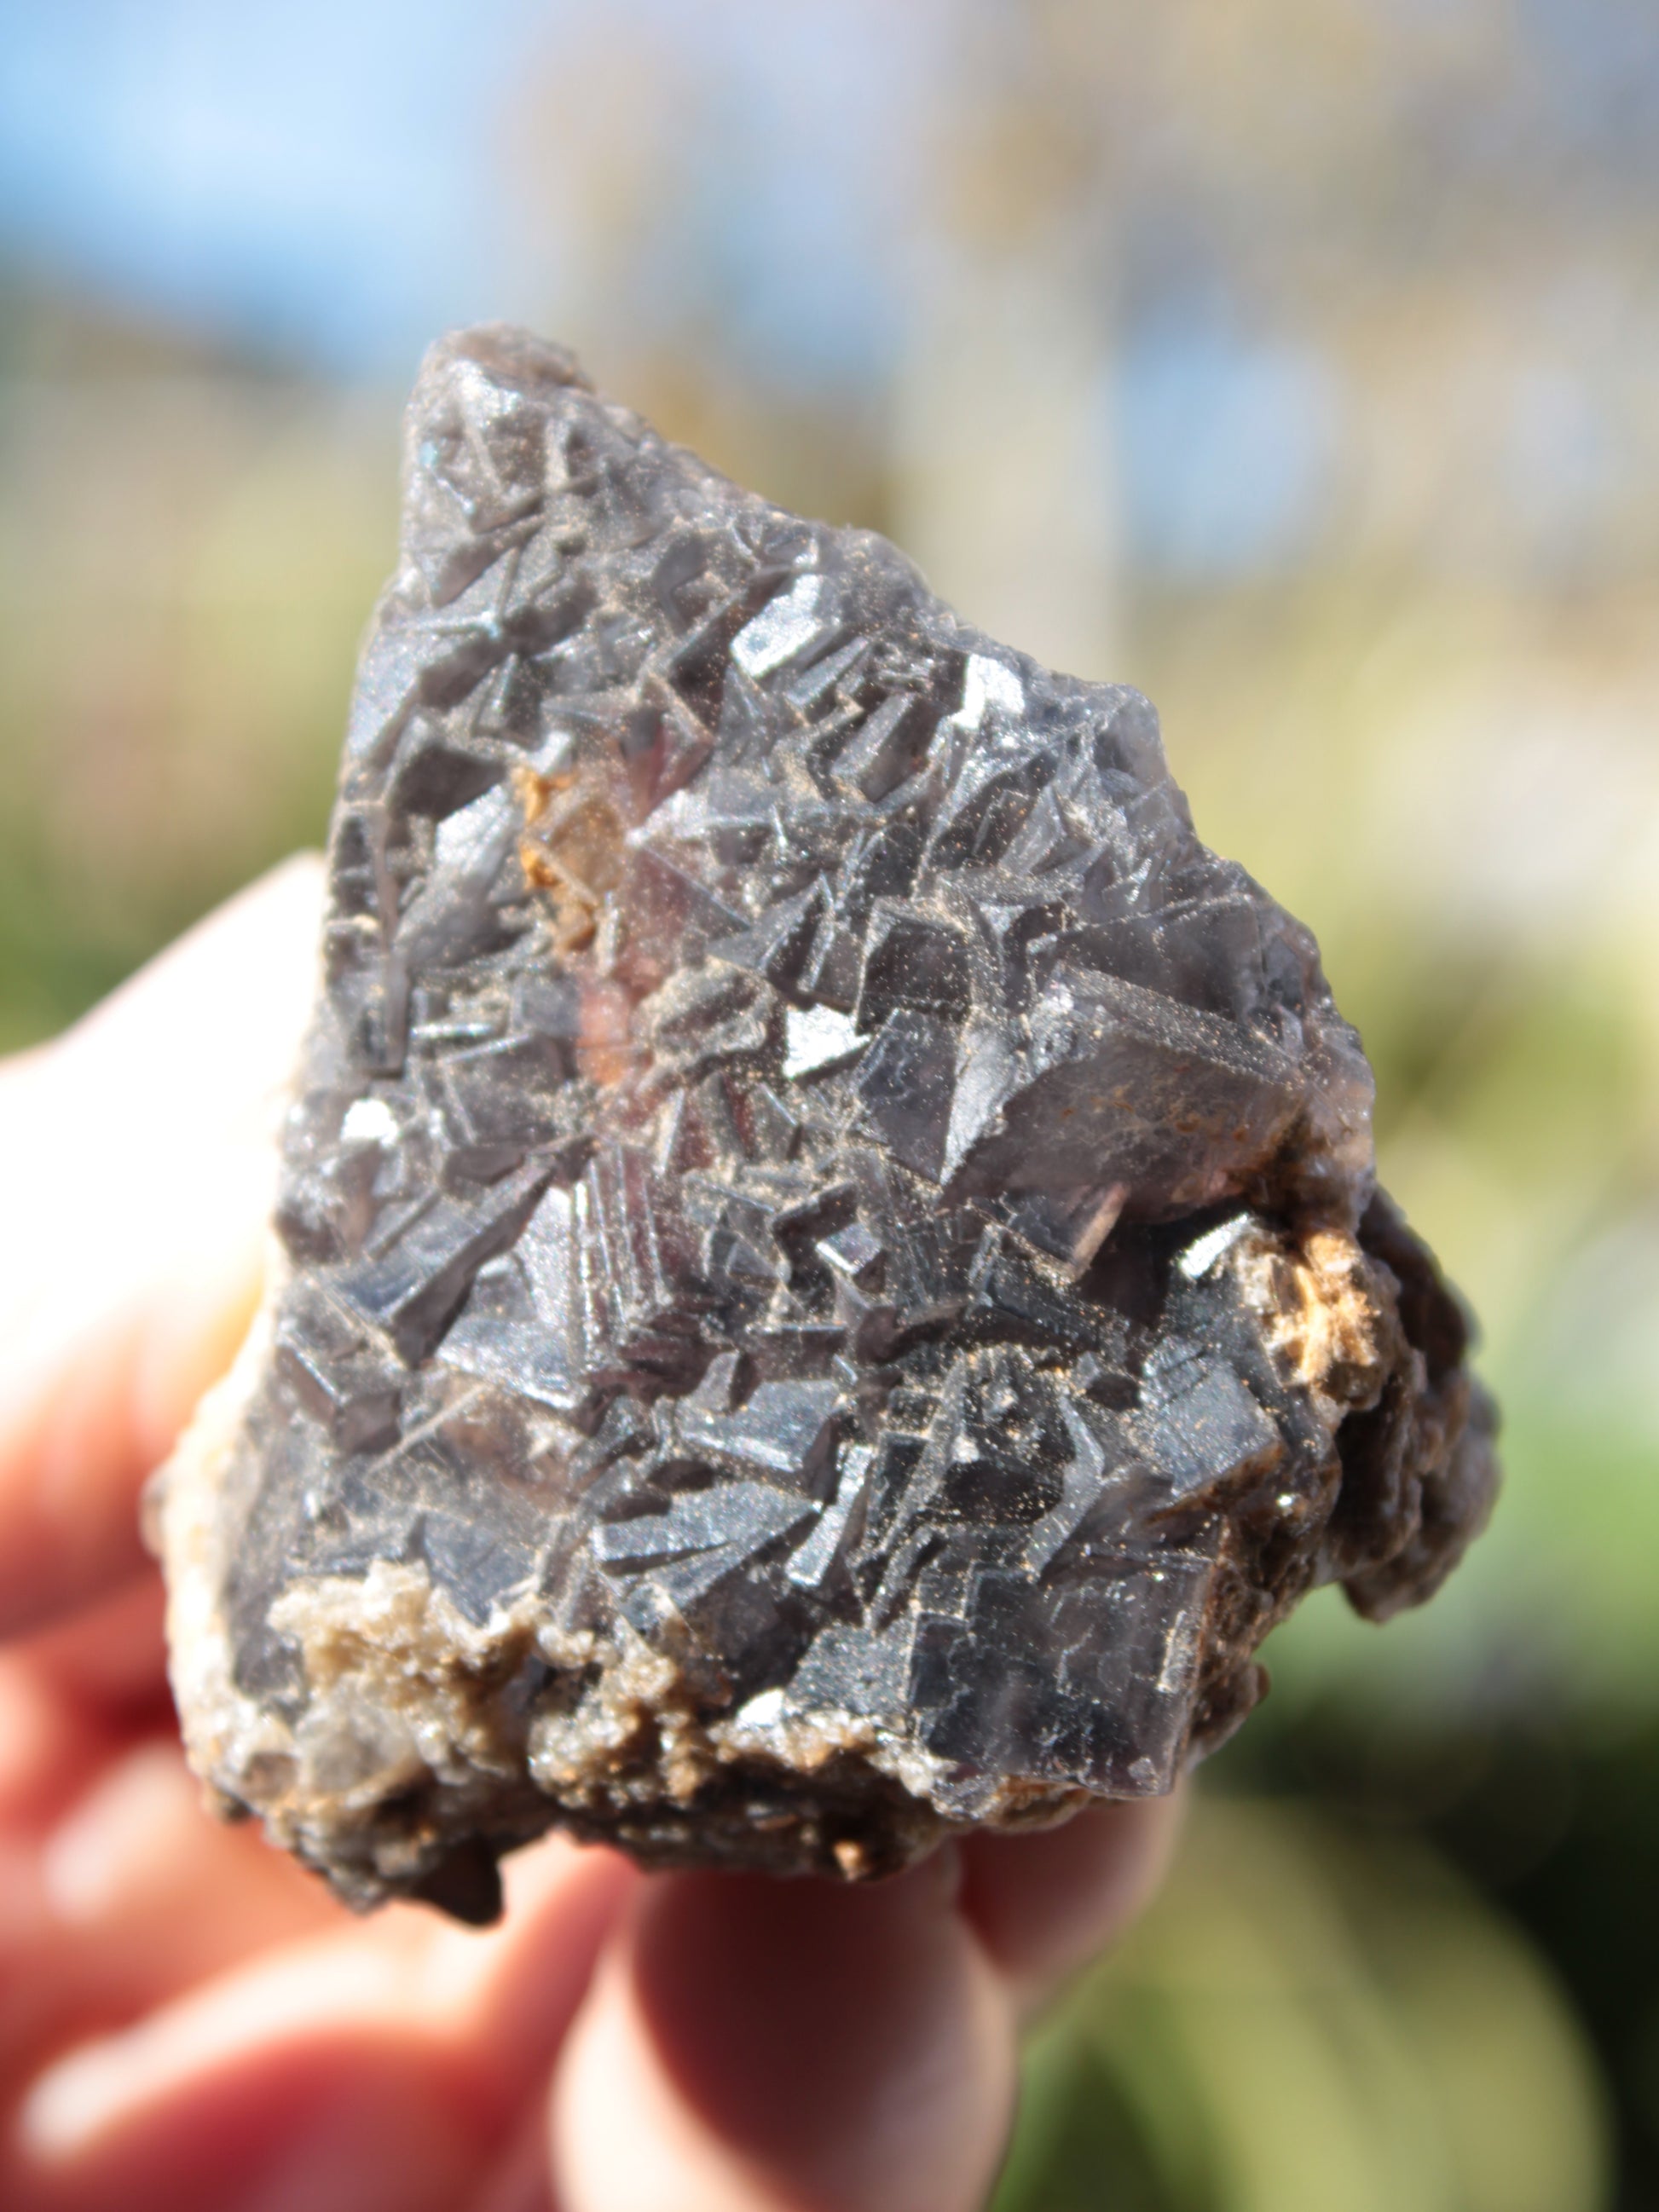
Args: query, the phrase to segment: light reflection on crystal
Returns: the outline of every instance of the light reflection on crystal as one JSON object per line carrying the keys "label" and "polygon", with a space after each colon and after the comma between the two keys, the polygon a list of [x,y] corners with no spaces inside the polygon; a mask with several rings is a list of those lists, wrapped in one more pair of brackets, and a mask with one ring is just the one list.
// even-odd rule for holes
{"label": "light reflection on crystal", "polygon": [[[228,1460],[173,1471],[168,1495],[208,1482],[222,1568],[168,1546],[174,1579],[204,1574],[232,1670],[212,1693],[188,1652],[178,1674],[198,1764],[358,1903],[409,1891],[459,1908],[453,1879],[556,1819],[657,1859],[879,1872],[963,1823],[1164,1790],[1257,1695],[1254,1646],[1307,1586],[1335,1578],[1379,1615],[1432,1588],[1480,1522],[1492,1489],[1488,1413],[1462,1367],[1462,1321],[1371,1179],[1370,1073],[1302,927],[1196,838],[1139,696],[1053,676],[969,631],[882,540],[799,521],[742,492],[590,392],[565,356],[498,329],[437,348],[412,402],[403,563],[364,654],[332,836],[325,992],[286,1140],[274,1345]],[[419,1771],[391,1752],[414,1698],[422,1714]]]}

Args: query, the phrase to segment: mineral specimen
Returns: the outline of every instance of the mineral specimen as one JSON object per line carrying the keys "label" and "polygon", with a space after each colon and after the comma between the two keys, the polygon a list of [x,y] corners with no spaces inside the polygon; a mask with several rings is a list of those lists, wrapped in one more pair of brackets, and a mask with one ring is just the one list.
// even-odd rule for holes
{"label": "mineral specimen", "polygon": [[1258,1697],[1257,1643],[1309,1588],[1336,1579],[1375,1618],[1431,1592],[1484,1519],[1494,1485],[1489,1407],[1464,1370],[1465,1325],[1429,1257],[1373,1183],[1370,1071],[1330,997],[1310,934],[1197,839],[1142,696],[1053,675],[967,628],[882,538],[801,521],[744,492],[591,388],[567,355],[509,328],[446,340],[425,364],[409,416],[403,557],[364,650],[334,819],[320,1000],[287,1132],[276,1275],[263,1322],[166,1474],[155,1516],[170,1581],[173,1674],[192,1758],[226,1812],[250,1810],[355,1905],[411,1893],[477,1918],[495,1909],[498,1855],[554,1823],[649,1860],[878,1875],[963,1826],[1048,1824],[1091,1800],[1164,1791]]}

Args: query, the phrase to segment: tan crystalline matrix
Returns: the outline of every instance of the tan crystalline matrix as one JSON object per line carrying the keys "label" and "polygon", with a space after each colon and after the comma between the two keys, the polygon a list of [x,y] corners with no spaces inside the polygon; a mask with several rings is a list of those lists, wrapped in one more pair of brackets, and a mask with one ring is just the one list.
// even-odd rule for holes
{"label": "tan crystalline matrix", "polygon": [[1370,1069],[1331,1000],[1310,933],[1197,839],[1141,696],[1053,675],[963,624],[883,539],[801,521],[742,491],[591,389],[568,356],[512,329],[452,337],[427,362],[408,416],[403,556],[366,646],[340,777],[319,998],[286,1137],[277,1270],[257,1334],[167,1471],[159,1498],[176,1685],[192,1759],[227,1811],[249,1810],[354,1904],[414,1893],[476,1918],[496,1908],[498,1855],[553,1824],[667,1862],[877,1875],[964,1826],[1043,1825],[1096,1797],[1159,1793],[1260,1694],[1255,1648],[1306,1589],[1334,1579],[1374,1618],[1429,1594],[1484,1520],[1494,1485],[1489,1405],[1465,1369],[1466,1325],[1427,1254],[1373,1185]]}

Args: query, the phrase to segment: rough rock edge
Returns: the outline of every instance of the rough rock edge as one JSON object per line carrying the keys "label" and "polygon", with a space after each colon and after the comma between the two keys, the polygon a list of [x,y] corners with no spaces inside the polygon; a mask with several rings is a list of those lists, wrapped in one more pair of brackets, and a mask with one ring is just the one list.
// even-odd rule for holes
{"label": "rough rock edge", "polygon": [[[363,1578],[324,1577],[293,1586],[279,1602],[279,1626],[300,1644],[310,1698],[297,1730],[236,1687],[221,1596],[227,1582],[218,1506],[244,1414],[262,1376],[288,1267],[274,1247],[264,1297],[229,1373],[208,1392],[146,1497],[146,1537],[166,1569],[170,1673],[191,1764],[220,1818],[262,1817],[268,1838],[323,1875],[349,1906],[368,1911],[396,1893],[425,1898],[464,1919],[487,1923],[501,1908],[496,1855],[558,1826],[581,1840],[620,1842],[645,1863],[683,1866],[720,1858],[719,1835],[732,1831],[730,1856],[786,1875],[812,1869],[856,1881],[897,1870],[960,1828],[925,1802],[939,1762],[849,1712],[770,1720],[747,1710],[711,1723],[699,1717],[696,1692],[675,1665],[621,1624],[626,1641],[568,1710],[514,1716],[506,1695],[525,1660],[538,1656],[576,1685],[594,1664],[592,1650],[564,1650],[537,1627],[533,1593],[475,1628],[421,1570],[379,1561]],[[1052,1825],[1089,1800],[1078,1787],[1023,1793],[1011,1785],[993,1824],[1011,1828]],[[902,1847],[880,1860],[855,1836],[830,1833],[837,1808],[866,1805],[873,1793],[885,1799]],[[802,1799],[793,1818],[769,1812],[775,1854],[756,1853],[757,1822],[743,1784],[750,1776],[775,1794],[781,1784]],[[362,1723],[404,1713],[408,1730],[368,1742]],[[481,1830],[477,1849],[457,1853],[453,1829],[470,1817]],[[663,1819],[663,1778],[677,1814]]]}
{"label": "rough rock edge", "polygon": [[[222,1813],[263,1813],[269,1832],[362,1907],[392,1893],[423,1895],[467,1918],[490,1917],[499,1900],[496,1854],[551,1825],[611,1840],[657,1863],[734,1860],[860,1878],[900,1865],[957,1826],[1046,1825],[1090,1800],[1072,1784],[1014,1785],[971,1824],[928,1804],[939,1763],[851,1714],[777,1714],[761,1698],[718,1719],[700,1715],[695,1689],[673,1661],[639,1643],[608,1651],[549,1650],[525,1598],[475,1629],[416,1571],[381,1564],[368,1577],[291,1585],[280,1610],[303,1652],[314,1707],[297,1730],[236,1689],[220,1596],[228,1579],[221,1511],[238,1427],[266,1361],[286,1264],[277,1259],[263,1312],[231,1376],[210,1396],[154,1495],[152,1525],[168,1568],[173,1672],[192,1759]],[[1461,1366],[1468,1331],[1431,1258],[1383,1200],[1372,1203],[1359,1241],[1316,1221],[1309,1194],[1263,1187],[1251,1195],[1269,1217],[1226,1262],[1248,1278],[1279,1357],[1333,1440],[1327,1498],[1335,1501],[1315,1557],[1276,1570],[1249,1530],[1231,1526],[1199,1642],[1205,1657],[1185,1756],[1198,1758],[1232,1732],[1265,1686],[1252,1655],[1262,1638],[1314,1583],[1342,1580],[1358,1610],[1379,1620],[1437,1588],[1479,1526],[1472,1502],[1490,1494],[1491,1406]],[[568,356],[514,331],[459,334],[430,357],[424,375],[487,347],[490,370],[592,388]],[[516,1668],[532,1650],[575,1691],[573,1704],[530,1720],[509,1709]],[[838,1803],[860,1808],[884,1840],[874,1857],[858,1837],[832,1832]],[[403,562],[380,605],[383,617],[407,580]],[[375,1744],[362,1741],[378,1717],[396,1724]],[[1378,1559],[1382,1529],[1395,1548]]]}
{"label": "rough rock edge", "polygon": [[[393,1894],[420,1896],[467,1920],[490,1920],[500,1908],[499,1854],[557,1826],[580,1839],[615,1841],[649,1865],[741,1863],[861,1880],[897,1870],[955,1832],[1050,1826],[1091,1799],[1080,1787],[1008,1785],[980,1820],[958,1821],[930,1802],[944,1772],[933,1756],[848,1712],[790,1713],[763,1694],[734,1713],[710,1717],[681,1669],[622,1625],[621,1648],[564,1647],[538,1624],[533,1592],[475,1628],[421,1570],[380,1561],[362,1579],[325,1577],[293,1586],[279,1602],[277,1624],[300,1644],[310,1698],[297,1729],[236,1688],[219,1594],[226,1587],[219,1508],[242,1416],[264,1370],[287,1264],[274,1249],[265,1298],[230,1373],[208,1394],[149,1495],[149,1532],[167,1567],[171,1668],[191,1761],[222,1815],[262,1814],[267,1832],[362,1911]],[[1276,1578],[1234,1551],[1218,1571],[1185,1765],[1204,1757],[1235,1730],[1266,1687],[1254,1650],[1315,1582],[1340,1578],[1346,1551],[1372,1561],[1345,1583],[1356,1609],[1378,1619],[1438,1584],[1476,1533],[1449,1503],[1487,1484],[1491,1404],[1462,1365],[1468,1328],[1425,1249],[1379,1197],[1356,1237],[1322,1226],[1294,1238],[1259,1221],[1225,1253],[1290,1382],[1304,1391],[1332,1441],[1335,1496],[1321,1565]],[[1387,1516],[1405,1532],[1395,1555],[1377,1564],[1371,1532]],[[884,1803],[884,1849],[870,1847],[871,1797]],[[514,1700],[531,1668],[538,1678],[533,1696]],[[1419,1493],[1402,1512],[1401,1485]]]}

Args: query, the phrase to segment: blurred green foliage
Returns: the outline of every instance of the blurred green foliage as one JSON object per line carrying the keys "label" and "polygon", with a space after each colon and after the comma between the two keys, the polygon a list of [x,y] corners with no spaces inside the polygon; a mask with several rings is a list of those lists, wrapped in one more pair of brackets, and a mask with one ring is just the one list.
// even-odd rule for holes
{"label": "blurred green foliage", "polygon": [[246,371],[161,334],[134,333],[21,294],[9,302],[9,374],[0,379],[0,1050],[27,1042],[72,1017],[191,919],[289,849],[322,838],[356,642],[395,546],[395,408]]}
{"label": "blurred green foliage", "polygon": [[1030,2041],[1022,2118],[993,2212],[1555,2212],[1601,2201],[1604,2132],[1593,2061],[1549,1976],[1510,1928],[1420,1844],[1366,1837],[1310,1812],[1218,1796],[1200,1800],[1174,1880],[1114,1958],[1088,1974]]}

